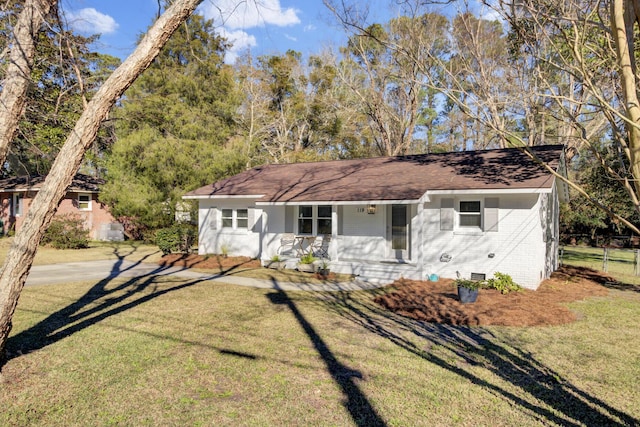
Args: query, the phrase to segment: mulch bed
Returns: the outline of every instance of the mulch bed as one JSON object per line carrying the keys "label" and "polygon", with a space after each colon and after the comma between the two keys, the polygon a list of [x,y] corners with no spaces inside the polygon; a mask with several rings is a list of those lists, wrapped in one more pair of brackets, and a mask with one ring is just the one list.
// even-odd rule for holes
{"label": "mulch bed", "polygon": [[[451,279],[441,279],[436,282],[400,279],[388,286],[389,292],[375,298],[375,302],[386,309],[407,317],[426,322],[455,325],[478,326],[492,325],[509,326],[537,326],[565,324],[576,320],[576,315],[563,304],[595,296],[606,296],[609,290],[602,284],[615,281],[609,275],[586,268],[564,266],[552,274],[551,278],[544,281],[536,291],[524,290],[503,295],[495,290],[481,289],[477,301],[471,304],[463,304],[459,302],[456,290]],[[161,258],[160,265],[219,270],[248,269],[261,267],[260,261],[246,257],[201,256],[194,254],[170,254]]]}
{"label": "mulch bed", "polygon": [[375,302],[387,309],[401,315],[426,322],[455,325],[476,326],[496,325],[505,326],[537,326],[565,324],[576,320],[576,314],[562,304],[596,296],[606,296],[609,290],[601,285],[614,280],[605,274],[590,269],[570,267],[563,267],[544,281],[536,291],[524,290],[503,295],[496,290],[480,289],[477,301],[471,304],[463,304],[458,301],[457,292],[451,279],[442,279],[437,282],[416,281],[401,279],[390,285],[393,291],[375,298]]}

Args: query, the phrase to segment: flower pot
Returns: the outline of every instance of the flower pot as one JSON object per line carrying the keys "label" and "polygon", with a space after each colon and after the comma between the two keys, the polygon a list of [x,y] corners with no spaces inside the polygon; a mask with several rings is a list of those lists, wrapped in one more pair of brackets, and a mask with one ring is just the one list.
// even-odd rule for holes
{"label": "flower pot", "polygon": [[479,290],[477,289],[470,289],[462,286],[458,286],[458,293],[459,299],[461,303],[473,303],[476,301],[478,294]]}
{"label": "flower pot", "polygon": [[286,263],[283,261],[269,261],[266,266],[271,269],[281,270],[285,268]]}
{"label": "flower pot", "polygon": [[297,267],[298,271],[303,272],[314,273],[316,269],[315,265],[313,264],[308,264],[298,263]]}
{"label": "flower pot", "polygon": [[330,270],[328,269],[324,269],[320,268],[316,273],[316,278],[321,279],[319,280],[324,280],[328,279],[330,272]]}

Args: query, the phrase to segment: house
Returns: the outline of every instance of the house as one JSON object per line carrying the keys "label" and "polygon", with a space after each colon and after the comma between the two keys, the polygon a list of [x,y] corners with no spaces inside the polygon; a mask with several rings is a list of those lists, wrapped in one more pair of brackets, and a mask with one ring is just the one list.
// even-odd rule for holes
{"label": "house", "polygon": [[[196,199],[199,204],[199,254],[211,254],[224,252],[269,260],[273,255],[284,252],[284,236],[299,235],[299,249],[304,249],[304,238],[323,235],[330,237],[327,251],[332,271],[359,275],[369,280],[392,281],[400,277],[423,280],[435,275],[449,278],[470,277],[472,273],[484,274],[488,279],[496,272],[508,273],[520,285],[534,289],[557,268],[559,202],[568,192],[560,180],[518,148],[290,164],[276,164],[257,167],[190,192],[183,199]],[[559,146],[542,146],[530,148],[537,158],[561,173],[563,168],[563,148]],[[290,259],[287,267],[294,267],[299,252],[289,250]]]}
{"label": "house", "polygon": [[[116,222],[106,206],[97,199],[103,180],[83,174],[77,174],[74,178],[56,212],[56,216],[72,214],[76,215],[84,220],[85,228],[90,230],[90,238],[96,240],[123,240],[122,226]],[[19,230],[31,203],[44,181],[44,176],[22,176],[0,179],[0,212],[1,230],[3,235]]]}

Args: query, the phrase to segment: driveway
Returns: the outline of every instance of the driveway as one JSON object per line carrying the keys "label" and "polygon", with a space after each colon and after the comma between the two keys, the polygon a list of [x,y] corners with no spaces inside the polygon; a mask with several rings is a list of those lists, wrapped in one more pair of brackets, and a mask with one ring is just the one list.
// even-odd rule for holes
{"label": "driveway", "polygon": [[315,284],[282,282],[229,275],[225,276],[194,271],[187,268],[177,267],[165,267],[150,263],[135,263],[130,261],[112,260],[99,260],[97,261],[75,262],[33,266],[27,279],[26,286],[32,286],[83,281],[97,281],[109,278],[129,278],[155,276],[171,276],[192,279],[206,280],[223,283],[259,288],[287,290],[323,291],[346,291],[372,289],[382,285],[356,280],[348,282]]}

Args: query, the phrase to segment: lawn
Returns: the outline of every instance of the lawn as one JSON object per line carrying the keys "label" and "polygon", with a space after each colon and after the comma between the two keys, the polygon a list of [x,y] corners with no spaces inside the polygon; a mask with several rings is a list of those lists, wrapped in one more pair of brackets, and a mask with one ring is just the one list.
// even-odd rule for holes
{"label": "lawn", "polygon": [[640,425],[640,327],[640,293],[633,288],[613,288],[608,295],[569,304],[580,320],[570,324],[550,327],[457,327],[418,322],[383,310],[372,300],[385,289],[362,292],[287,292],[239,287],[219,283],[161,278],[142,278],[135,280],[120,279],[25,288],[14,319],[14,328],[7,348],[10,356],[2,371],[0,426],[146,425],[268,426],[273,425],[397,426],[504,425]]}
{"label": "lawn", "polygon": [[[640,282],[640,276],[634,275],[635,249],[627,249],[609,248],[608,253],[607,272],[616,278],[620,282],[638,285]],[[563,249],[563,263],[576,266],[592,268],[598,270],[603,270],[604,249],[600,248],[583,246],[565,246]]]}

